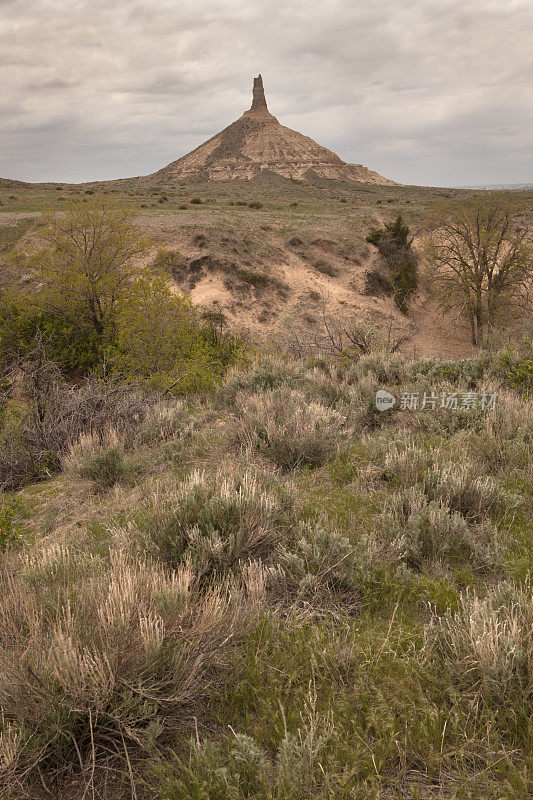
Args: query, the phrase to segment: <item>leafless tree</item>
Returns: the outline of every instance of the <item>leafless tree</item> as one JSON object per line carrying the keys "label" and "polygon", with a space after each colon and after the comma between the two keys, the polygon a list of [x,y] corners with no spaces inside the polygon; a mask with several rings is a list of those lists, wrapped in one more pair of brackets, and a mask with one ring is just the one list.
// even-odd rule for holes
{"label": "leafless tree", "polygon": [[521,309],[530,309],[530,291],[533,274],[533,255],[528,243],[529,229],[523,222],[519,209],[510,198],[493,195],[441,207],[436,213],[425,251],[434,285],[443,305],[449,308],[458,308],[466,314],[470,325],[473,345],[482,344],[486,328],[493,325],[497,320]]}

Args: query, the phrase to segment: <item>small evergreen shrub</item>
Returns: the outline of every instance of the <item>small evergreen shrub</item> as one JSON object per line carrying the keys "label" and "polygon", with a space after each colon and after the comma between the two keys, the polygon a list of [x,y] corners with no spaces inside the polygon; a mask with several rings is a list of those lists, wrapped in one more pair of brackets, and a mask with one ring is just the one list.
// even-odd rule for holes
{"label": "small evergreen shrub", "polygon": [[242,268],[237,270],[237,274],[241,280],[257,288],[266,286],[269,282],[269,277],[261,273],[251,270]]}
{"label": "small evergreen shrub", "polygon": [[[412,249],[412,240],[409,229],[400,213],[393,223],[387,223],[384,228],[371,231],[365,240],[377,247],[389,270],[394,288],[394,300],[402,312],[407,313],[409,296],[418,285],[418,257]],[[395,202],[393,199],[387,202]]]}
{"label": "small evergreen shrub", "polygon": [[468,519],[477,520],[493,515],[504,508],[511,508],[516,503],[516,499],[503,489],[497,481],[490,476],[478,476],[470,463],[462,464],[448,462],[440,464],[434,463],[428,469],[424,477],[423,484],[425,494],[431,500],[439,500],[443,502],[453,511],[459,512]]}
{"label": "small evergreen shrub", "polygon": [[119,447],[112,447],[99,453],[87,458],[80,471],[81,475],[92,480],[98,488],[103,490],[108,489],[126,477],[127,471],[123,453]]}
{"label": "small evergreen shrub", "polygon": [[466,520],[480,521],[487,517],[494,516],[503,509],[515,507],[517,498],[505,490],[496,479],[490,476],[480,476],[474,463],[469,460],[464,460],[460,463],[445,460],[439,452],[433,449],[425,450],[413,440],[407,437],[391,442],[387,432],[383,437],[368,441],[368,455],[373,462],[381,480],[398,489],[409,489],[416,485],[428,500],[443,504],[453,512],[459,512]]}
{"label": "small evergreen shrub", "polygon": [[471,525],[459,511],[453,511],[441,501],[430,500],[418,485],[402,492],[395,493],[387,499],[384,506],[385,528],[389,528],[399,552],[400,560],[413,569],[421,569],[426,562],[441,561],[453,564],[462,564],[469,563],[478,568],[494,567],[497,562],[496,531],[490,523],[482,525]]}
{"label": "small evergreen shrub", "polygon": [[300,599],[310,603],[326,606],[339,601],[350,604],[357,603],[359,589],[370,579],[374,555],[365,537],[361,537],[356,546],[351,544],[347,537],[331,527],[325,519],[317,522],[302,522],[295,533],[293,543],[281,550],[279,560],[284,578],[284,587],[289,596],[296,594]]}
{"label": "small evergreen shrub", "polygon": [[292,800],[319,796],[322,783],[326,780],[322,762],[326,754],[328,741],[335,734],[330,716],[319,712],[316,689],[311,685],[299,715],[299,724],[295,734],[285,729],[282,737],[277,741],[273,753],[262,747],[252,736],[233,732],[234,737],[228,752],[224,752],[218,742],[209,741],[205,742],[191,741],[189,759],[177,758],[159,766],[154,770],[157,781],[159,797],[178,800],[218,798],[225,800],[232,798],[285,798]]}
{"label": "small evergreen shrub", "polygon": [[20,506],[16,499],[8,499],[0,495],[0,549],[22,543],[26,537],[23,527],[17,518],[20,510]]}
{"label": "small evergreen shrub", "polygon": [[319,260],[314,263],[313,265],[316,270],[321,273],[331,277],[335,277],[338,273],[337,269],[332,265],[325,261]]}

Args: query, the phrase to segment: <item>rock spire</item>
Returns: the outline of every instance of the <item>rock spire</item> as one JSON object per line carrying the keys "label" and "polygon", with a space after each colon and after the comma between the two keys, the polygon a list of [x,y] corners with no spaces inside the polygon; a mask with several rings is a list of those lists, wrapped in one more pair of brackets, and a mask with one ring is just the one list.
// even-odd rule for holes
{"label": "rock spire", "polygon": [[263,110],[268,110],[264,92],[263,81],[260,73],[254,80],[253,85],[253,98],[252,105],[250,110],[254,111]]}
{"label": "rock spire", "polygon": [[158,186],[169,186],[180,185],[187,181],[207,182],[213,180],[218,181],[251,180],[261,175],[267,182],[281,178],[302,181],[333,180],[388,184],[392,182],[360,165],[347,164],[336,154],[307,137],[280,124],[276,117],[269,112],[260,73],[253,81],[253,98],[251,107],[235,121],[195,149],[147,178]]}

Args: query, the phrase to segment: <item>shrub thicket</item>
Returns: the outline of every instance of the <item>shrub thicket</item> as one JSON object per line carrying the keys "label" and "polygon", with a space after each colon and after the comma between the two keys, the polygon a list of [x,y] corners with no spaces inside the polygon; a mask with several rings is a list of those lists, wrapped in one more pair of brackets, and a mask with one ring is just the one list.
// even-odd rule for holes
{"label": "shrub thicket", "polygon": [[96,431],[104,432],[112,429],[125,436],[133,436],[147,414],[148,408],[146,396],[132,390],[130,386],[113,382],[87,381],[81,387],[69,386],[59,379],[54,378],[35,395],[30,395],[23,401],[10,400],[4,412],[0,434],[0,483],[4,488],[13,489],[31,481],[40,480],[49,477],[60,468],[61,458],[80,437]]}

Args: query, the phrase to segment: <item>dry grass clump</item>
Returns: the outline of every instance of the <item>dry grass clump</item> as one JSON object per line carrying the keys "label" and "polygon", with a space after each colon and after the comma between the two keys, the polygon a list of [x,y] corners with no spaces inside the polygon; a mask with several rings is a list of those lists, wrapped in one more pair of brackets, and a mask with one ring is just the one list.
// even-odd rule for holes
{"label": "dry grass clump", "polygon": [[231,433],[233,439],[243,447],[250,448],[260,453],[284,471],[305,467],[316,468],[335,456],[345,432],[345,417],[337,411],[315,402],[308,402],[303,392],[282,388],[254,396],[240,395],[237,399],[239,414]]}
{"label": "dry grass clump", "polygon": [[529,582],[522,586],[505,582],[496,587],[483,599],[469,592],[461,596],[459,609],[456,613],[448,612],[439,619],[428,635],[428,647],[434,647],[436,657],[440,659],[461,690],[481,695],[485,700],[493,700],[499,703],[519,702],[519,707],[527,713],[533,698],[533,596]]}
{"label": "dry grass clump", "polygon": [[288,524],[288,513],[291,502],[288,493],[276,492],[273,482],[254,470],[223,467],[214,474],[196,471],[173,490],[156,491],[150,501],[152,509],[144,525],[150,544],[154,546],[159,557],[174,566],[187,560],[193,563],[199,575],[205,578],[238,569],[250,558],[266,558],[285,536]]}
{"label": "dry grass clump", "polygon": [[185,438],[191,435],[195,428],[195,421],[190,413],[184,400],[173,398],[166,402],[160,401],[152,406],[135,434],[135,445],[151,445],[163,442],[168,442],[178,438]]}
{"label": "dry grass clump", "polygon": [[43,771],[48,781],[80,771],[90,779],[101,768],[130,770],[134,754],[148,753],[169,734],[187,730],[201,700],[221,682],[228,667],[232,643],[244,624],[243,607],[238,595],[224,583],[199,595],[194,571],[189,562],[172,572],[149,560],[133,558],[120,551],[112,551],[109,560],[87,557],[58,546],[35,554],[0,575],[0,702],[3,714],[0,740],[1,788],[6,792],[20,781],[20,787],[28,785]]}
{"label": "dry grass clump", "polygon": [[533,399],[526,400],[514,393],[506,391],[499,391],[495,410],[484,418],[482,426],[472,437],[471,455],[483,468],[495,472],[521,474],[528,482],[533,482]]}
{"label": "dry grass clump", "polygon": [[517,499],[502,488],[494,477],[480,475],[478,467],[471,461],[465,458],[460,462],[446,460],[442,451],[437,448],[424,449],[412,438],[405,434],[397,436],[392,442],[389,430],[381,436],[366,440],[367,451],[373,465],[372,470],[383,481],[396,488],[404,490],[419,484],[421,490],[428,500],[437,502],[448,507],[453,512],[458,512],[468,520],[477,521],[516,504]]}
{"label": "dry grass clump", "polygon": [[216,395],[227,404],[234,404],[238,395],[242,393],[260,393],[286,385],[292,388],[299,388],[306,380],[306,369],[304,364],[296,359],[291,361],[280,356],[270,356],[259,359],[247,368],[237,367],[229,369]]}
{"label": "dry grass clump", "polygon": [[306,396],[309,400],[317,402],[325,406],[335,408],[342,410],[348,409],[352,400],[353,390],[343,381],[338,379],[336,375],[319,367],[315,366],[309,368],[307,372],[307,382],[301,387],[301,391],[305,392]]}
{"label": "dry grass clump", "polygon": [[394,386],[402,384],[408,380],[410,373],[409,364],[401,354],[388,352],[384,349],[375,349],[380,345],[371,343],[372,351],[362,355],[347,368],[345,376],[346,381],[350,384],[357,384],[364,378],[370,377],[378,383]]}
{"label": "dry grass clump", "polygon": [[368,454],[379,470],[381,479],[393,485],[408,487],[422,481],[430,468],[434,465],[439,456],[435,451],[422,448],[416,441],[407,434],[394,436],[394,432],[387,431],[383,436],[368,440]]}
{"label": "dry grass clump", "polygon": [[469,563],[478,568],[494,567],[499,561],[497,541],[497,529],[489,522],[477,525],[469,524],[466,518],[460,513],[452,510],[440,500],[430,500],[419,485],[393,494],[387,498],[384,507],[385,522],[390,518],[390,532],[397,547],[402,561],[411,568],[420,569],[425,562],[440,561],[455,563]]}

